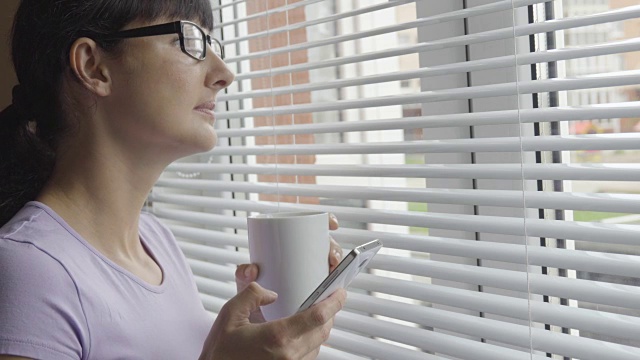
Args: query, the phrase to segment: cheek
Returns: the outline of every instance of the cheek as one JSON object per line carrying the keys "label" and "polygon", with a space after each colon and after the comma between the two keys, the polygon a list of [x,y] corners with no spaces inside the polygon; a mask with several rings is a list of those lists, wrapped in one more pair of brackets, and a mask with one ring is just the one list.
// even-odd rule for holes
{"label": "cheek", "polygon": [[114,80],[113,100],[111,106],[117,117],[118,132],[125,132],[123,135],[147,142],[166,145],[177,150],[176,146],[188,153],[206,151],[216,146],[217,137],[212,127],[205,123],[192,109],[205,97],[204,81],[205,75],[200,67],[178,61],[174,57],[163,58],[161,54],[161,58],[149,59],[142,59]]}
{"label": "cheek", "polygon": [[178,111],[183,111],[186,109],[192,109],[198,102],[203,87],[199,67],[189,66],[179,63],[172,63],[166,62],[158,64],[156,72],[148,73],[146,83],[148,84],[147,93],[148,97],[155,97],[159,103],[158,105],[168,110],[169,105],[173,106]]}
{"label": "cheek", "polygon": [[176,69],[172,69],[171,71],[167,73],[167,76],[174,87],[173,91],[176,95],[180,95],[184,91],[188,91],[191,84],[192,88],[194,81],[193,76],[189,76],[188,72],[182,71],[176,71]]}
{"label": "cheek", "polygon": [[136,117],[135,121],[149,121],[157,123],[167,122],[172,123],[176,121],[175,117],[185,116],[185,112],[193,107],[193,90],[189,90],[189,78],[174,69],[168,71],[159,66],[154,69],[150,67],[144,71],[128,77],[126,87],[118,96],[124,111],[130,111],[130,115]]}
{"label": "cheek", "polygon": [[162,77],[149,81],[155,90],[147,92],[149,98],[147,106],[153,108],[150,114],[156,130],[157,140],[175,144],[188,154],[207,151],[213,148],[217,142],[217,135],[212,127],[204,121],[201,115],[193,111],[194,107],[204,99],[203,74],[199,74],[199,69],[192,67],[175,67],[168,71],[164,70]]}

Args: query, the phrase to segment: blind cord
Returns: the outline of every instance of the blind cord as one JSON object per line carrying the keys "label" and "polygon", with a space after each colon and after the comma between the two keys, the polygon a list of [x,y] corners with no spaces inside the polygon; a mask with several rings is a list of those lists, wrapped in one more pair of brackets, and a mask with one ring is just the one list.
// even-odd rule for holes
{"label": "blind cord", "polygon": [[[291,45],[291,31],[289,30],[286,32],[287,36],[287,46],[290,47]],[[288,56],[288,66],[293,66],[292,60],[291,51],[287,52]],[[293,73],[289,71],[289,86],[293,86]],[[285,20],[287,29],[289,26],[289,12],[287,11],[285,15]],[[290,94],[290,103],[292,107],[294,104],[294,96],[292,91]],[[295,114],[291,114],[291,126],[295,125]],[[297,166],[297,155],[293,155],[293,164]],[[293,145],[296,146],[296,135],[292,134]],[[299,176],[295,174],[295,184],[299,184]],[[300,203],[300,196],[296,195],[296,203]],[[288,7],[288,0],[285,0],[285,7]]]}
{"label": "blind cord", "polygon": [[516,81],[516,92],[518,125],[518,133],[520,144],[521,170],[522,191],[523,213],[524,240],[525,258],[525,264],[527,288],[527,305],[529,328],[529,343],[530,359],[533,360],[532,308],[531,303],[531,293],[529,267],[528,239],[527,222],[527,211],[525,191],[526,187],[524,168],[524,154],[522,128],[519,75],[518,62],[518,51],[516,31],[516,8],[513,0],[511,0],[512,10],[512,24],[514,47],[514,65]]}
{"label": "blind cord", "polygon": [[269,0],[265,0],[266,10],[266,19],[267,27],[266,31],[267,43],[267,55],[269,59],[269,75],[271,106],[271,112],[272,132],[274,147],[275,169],[276,191],[277,212],[280,212],[280,191],[279,170],[278,166],[279,162],[278,156],[277,139],[275,119],[274,91],[273,84],[271,46],[270,27],[270,21]]}

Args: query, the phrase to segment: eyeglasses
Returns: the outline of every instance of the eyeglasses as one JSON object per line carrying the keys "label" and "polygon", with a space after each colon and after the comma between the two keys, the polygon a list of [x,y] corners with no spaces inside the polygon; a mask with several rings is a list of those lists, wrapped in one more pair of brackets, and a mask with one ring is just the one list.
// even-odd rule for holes
{"label": "eyeglasses", "polygon": [[216,55],[221,59],[225,59],[224,49],[221,43],[216,39],[207,34],[195,23],[188,21],[177,21],[173,22],[126,30],[104,35],[92,36],[97,39],[107,40],[131,38],[172,34],[179,34],[181,49],[184,53],[197,60],[205,60],[207,49],[206,43],[210,45]]}

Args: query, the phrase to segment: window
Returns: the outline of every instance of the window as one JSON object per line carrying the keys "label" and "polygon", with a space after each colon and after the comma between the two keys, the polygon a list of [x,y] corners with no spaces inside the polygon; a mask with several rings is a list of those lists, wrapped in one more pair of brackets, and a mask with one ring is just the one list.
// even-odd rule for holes
{"label": "window", "polygon": [[235,293],[234,264],[248,262],[245,217],[251,213],[306,209],[329,211],[337,214],[342,227],[333,235],[346,249],[376,236],[386,244],[367,272],[358,276],[351,289],[346,310],[340,313],[323,359],[635,359],[640,351],[640,294],[638,269],[640,250],[640,168],[639,103],[640,79],[640,10],[633,0],[586,1],[568,0],[351,0],[221,0],[214,5],[229,64],[237,75],[237,81],[219,100],[219,145],[213,151],[179,161],[168,168],[152,193],[153,211],[170,224],[191,264],[206,308],[214,314]]}

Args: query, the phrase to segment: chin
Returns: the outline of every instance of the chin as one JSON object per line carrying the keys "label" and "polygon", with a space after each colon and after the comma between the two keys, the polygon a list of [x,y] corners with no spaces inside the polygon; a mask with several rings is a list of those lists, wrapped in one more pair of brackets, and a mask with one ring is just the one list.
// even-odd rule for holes
{"label": "chin", "polygon": [[173,142],[174,144],[174,151],[178,151],[175,155],[180,158],[210,151],[217,145],[218,137],[216,132],[212,125],[208,124],[205,126],[201,123],[196,126],[183,132],[180,136],[174,136]]}
{"label": "chin", "polygon": [[217,145],[218,139],[216,132],[212,130],[210,134],[206,133],[202,133],[192,144],[196,144],[196,149],[194,149],[194,153],[198,153],[205,152],[212,150]]}
{"label": "chin", "polygon": [[218,141],[218,137],[216,132],[212,124],[211,129],[211,136],[207,151],[209,151],[216,147]]}
{"label": "chin", "polygon": [[217,144],[217,137],[216,137],[205,151],[209,151],[214,149]]}

